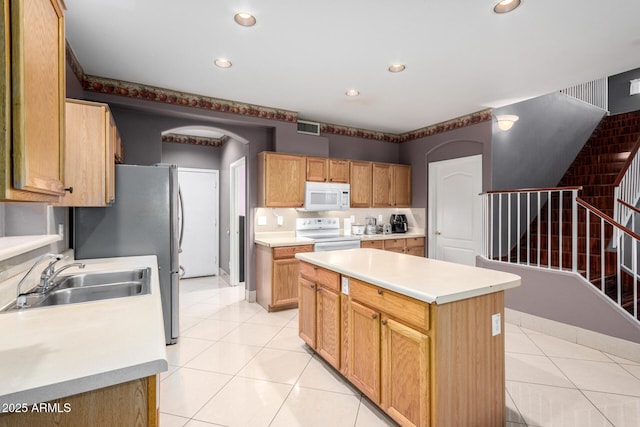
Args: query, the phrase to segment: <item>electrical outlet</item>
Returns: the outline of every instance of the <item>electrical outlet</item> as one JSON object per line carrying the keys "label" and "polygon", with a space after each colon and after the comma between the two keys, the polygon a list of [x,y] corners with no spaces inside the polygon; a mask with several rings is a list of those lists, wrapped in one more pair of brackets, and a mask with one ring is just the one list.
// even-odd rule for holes
{"label": "electrical outlet", "polygon": [[58,234],[60,237],[60,239],[64,239],[64,224],[60,223],[62,224],[58,224]]}
{"label": "electrical outlet", "polygon": [[492,336],[496,336],[500,334],[501,332],[501,315],[502,314],[498,313],[497,314],[493,314],[491,317],[492,323]]}
{"label": "electrical outlet", "polygon": [[342,277],[341,282],[341,290],[343,294],[348,295],[349,295],[349,278],[347,277]]}
{"label": "electrical outlet", "polygon": [[263,226],[267,224],[267,220],[266,216],[262,215],[259,215],[258,218],[258,224],[259,226]]}
{"label": "electrical outlet", "polygon": [[277,216],[277,225],[282,226],[283,224],[283,216]]}

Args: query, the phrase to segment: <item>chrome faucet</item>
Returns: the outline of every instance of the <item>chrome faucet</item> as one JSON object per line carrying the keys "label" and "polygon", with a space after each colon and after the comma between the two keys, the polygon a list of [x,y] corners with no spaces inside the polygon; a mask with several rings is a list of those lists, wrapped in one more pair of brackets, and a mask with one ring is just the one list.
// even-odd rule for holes
{"label": "chrome faucet", "polygon": [[22,294],[21,289],[22,284],[26,281],[27,278],[37,265],[45,259],[50,258],[56,259],[47,267],[48,269],[51,265],[60,260],[63,259],[63,255],[57,254],[48,253],[38,257],[34,263],[20,281],[17,286],[17,300],[16,304],[18,308],[23,308],[26,304],[26,296]]}
{"label": "chrome faucet", "polygon": [[59,260],[54,260],[56,261],[51,262],[47,268],[43,272],[41,276],[41,280],[39,288],[39,293],[45,293],[49,291],[55,287],[54,281],[61,272],[69,268],[73,267],[77,267],[80,269],[84,269],[86,264],[79,262],[72,263],[63,266],[57,270],[54,270],[54,264]]}

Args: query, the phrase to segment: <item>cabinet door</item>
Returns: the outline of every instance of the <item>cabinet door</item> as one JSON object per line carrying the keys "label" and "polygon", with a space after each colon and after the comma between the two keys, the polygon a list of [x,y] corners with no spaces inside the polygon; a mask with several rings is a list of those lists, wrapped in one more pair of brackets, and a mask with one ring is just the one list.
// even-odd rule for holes
{"label": "cabinet door", "polygon": [[378,405],[380,401],[380,314],[355,301],[351,300],[349,314],[349,332],[350,336],[349,345],[350,356],[349,361],[349,380],[355,385],[373,401]]}
{"label": "cabinet door", "polygon": [[372,175],[371,162],[360,162],[350,161],[350,207],[354,208],[359,207],[371,207]]}
{"label": "cabinet door", "polygon": [[384,410],[401,425],[412,426],[427,426],[429,421],[429,353],[428,336],[398,322],[383,316],[381,329],[382,339],[381,373],[382,377],[382,396],[381,405]]}
{"label": "cabinet door", "polygon": [[304,204],[304,184],[306,176],[306,158],[302,156],[276,153],[261,153],[263,156],[263,165],[260,165],[259,175],[264,174],[261,178],[263,181],[261,190],[263,197],[263,207],[302,207]]}
{"label": "cabinet door", "polygon": [[301,277],[299,279],[299,301],[298,305],[299,309],[299,335],[311,348],[316,348],[316,303],[317,295],[315,282],[314,283]]}
{"label": "cabinet door", "polygon": [[11,4],[11,44],[13,151],[13,188],[48,195],[60,196],[64,194],[64,151],[65,51],[64,20],[62,8],[57,0],[13,0]]}
{"label": "cabinet door", "polygon": [[273,261],[272,298],[271,307],[276,308],[283,305],[296,303],[298,298],[298,289],[299,261],[296,259],[281,259]]}
{"label": "cabinet door", "polygon": [[408,247],[405,252],[406,254],[423,257],[425,256],[425,252],[424,247]]}
{"label": "cabinet door", "polygon": [[316,303],[317,311],[317,333],[316,337],[317,351],[325,360],[337,369],[340,369],[340,298],[338,293],[334,292],[323,286],[317,285],[317,299]]}
{"label": "cabinet door", "polygon": [[405,252],[406,244],[406,239],[386,239],[388,240],[384,240],[384,248],[385,250],[399,253],[403,253]]}
{"label": "cabinet door", "polygon": [[373,185],[372,196],[372,207],[388,207],[392,206],[392,165],[386,164],[373,163],[372,168]]}
{"label": "cabinet door", "polygon": [[108,124],[106,120],[106,105],[97,104],[74,100],[66,102],[65,186],[73,188],[73,193],[66,193],[58,205],[65,206],[77,206],[96,207],[105,206],[106,176],[105,164],[106,160],[106,147]]}
{"label": "cabinet door", "polygon": [[349,183],[349,162],[345,160],[333,159],[329,159],[329,181],[336,183]]}
{"label": "cabinet door", "polygon": [[393,175],[393,188],[392,192],[393,200],[393,205],[396,207],[411,207],[411,167],[404,165],[392,165]]}
{"label": "cabinet door", "polygon": [[328,162],[326,158],[312,157],[306,157],[306,181],[323,182],[327,181],[328,177]]}
{"label": "cabinet door", "polygon": [[64,175],[64,97],[65,91],[64,64],[64,22],[63,11],[57,0],[4,0],[0,10],[0,92],[0,200],[57,202],[64,191],[63,181]]}
{"label": "cabinet door", "polygon": [[109,109],[106,109],[106,122],[108,126],[108,140],[105,147],[106,152],[105,165],[106,179],[105,203],[110,204],[115,201],[115,168],[116,148],[120,141],[118,130],[116,126],[114,118]]}

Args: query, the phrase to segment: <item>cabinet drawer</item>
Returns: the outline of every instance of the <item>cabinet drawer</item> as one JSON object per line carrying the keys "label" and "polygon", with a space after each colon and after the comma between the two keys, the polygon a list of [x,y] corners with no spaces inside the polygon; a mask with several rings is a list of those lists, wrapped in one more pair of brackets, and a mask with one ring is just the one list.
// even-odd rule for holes
{"label": "cabinet drawer", "polygon": [[352,278],[350,278],[349,291],[351,298],[396,318],[404,321],[410,324],[425,330],[429,330],[429,304],[399,294]]}
{"label": "cabinet drawer", "polygon": [[416,237],[412,238],[407,238],[406,240],[406,244],[407,248],[414,247],[424,247],[424,243],[425,243],[424,237]]}
{"label": "cabinet drawer", "polygon": [[293,258],[296,253],[313,252],[313,245],[301,245],[299,246],[293,246],[279,247],[273,248],[273,258],[276,259],[289,258]]}
{"label": "cabinet drawer", "polygon": [[332,271],[321,268],[317,268],[316,273],[316,282],[321,285],[328,288],[333,290],[336,292],[340,292],[340,274]]}
{"label": "cabinet drawer", "polygon": [[395,249],[399,248],[401,249],[405,247],[405,240],[407,239],[387,239],[389,240],[384,240],[384,249]]}
{"label": "cabinet drawer", "polygon": [[306,279],[315,283],[317,283],[336,292],[340,292],[340,274],[305,262],[300,262],[300,274]]}
{"label": "cabinet drawer", "polygon": [[361,248],[383,249],[383,241],[381,240],[370,240],[366,241],[361,241]]}

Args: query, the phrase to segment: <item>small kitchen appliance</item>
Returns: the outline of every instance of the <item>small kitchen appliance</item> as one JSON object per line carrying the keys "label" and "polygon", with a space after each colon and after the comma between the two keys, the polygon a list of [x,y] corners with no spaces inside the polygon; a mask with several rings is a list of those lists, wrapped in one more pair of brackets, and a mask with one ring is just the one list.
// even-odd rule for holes
{"label": "small kitchen appliance", "polygon": [[391,229],[392,233],[406,233],[408,230],[408,226],[407,219],[405,214],[392,214],[390,219]]}
{"label": "small kitchen appliance", "polygon": [[364,232],[365,234],[370,235],[376,234],[377,229],[376,226],[376,220],[374,217],[368,216],[365,219],[365,228]]}
{"label": "small kitchen appliance", "polygon": [[386,223],[382,224],[382,233],[384,234],[388,234],[392,233],[392,228],[390,223]]}

